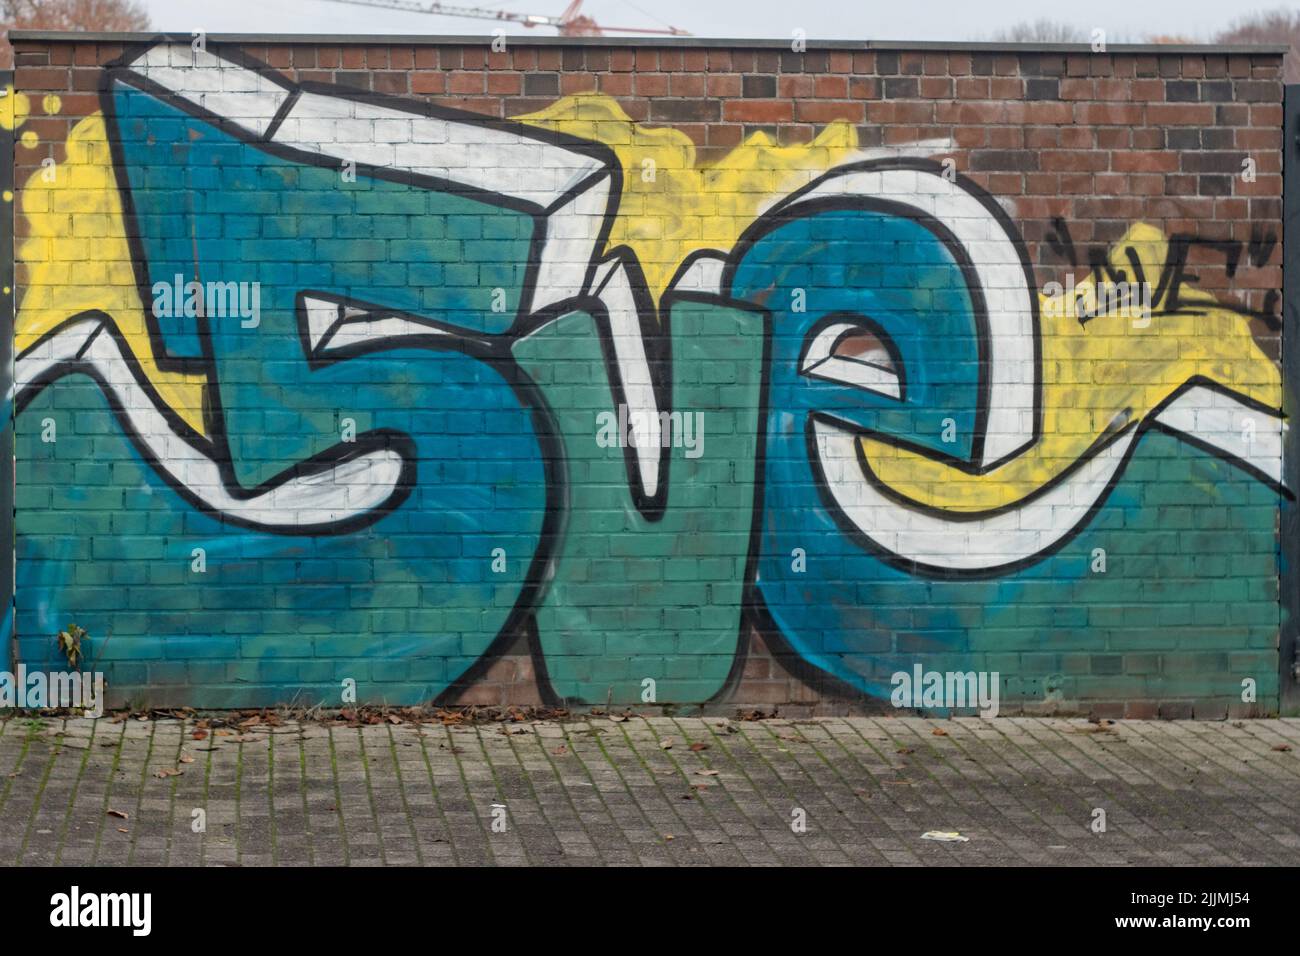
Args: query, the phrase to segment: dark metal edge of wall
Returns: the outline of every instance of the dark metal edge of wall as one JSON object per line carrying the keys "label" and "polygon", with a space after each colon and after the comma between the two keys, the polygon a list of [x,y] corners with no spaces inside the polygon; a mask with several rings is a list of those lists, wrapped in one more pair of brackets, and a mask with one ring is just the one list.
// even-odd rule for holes
{"label": "dark metal edge of wall", "polygon": [[[1300,410],[1300,337],[1291,333],[1300,321],[1300,85],[1287,85],[1284,96],[1283,165],[1283,282],[1282,373],[1283,411],[1288,422],[1294,423]],[[1281,624],[1279,634],[1279,704],[1282,715],[1300,714],[1300,683],[1297,636],[1300,626],[1300,503],[1283,501],[1279,510],[1279,573]],[[1286,486],[1294,491],[1300,488],[1300,452],[1293,426],[1283,437],[1283,478]]]}
{"label": "dark metal edge of wall", "polygon": [[[0,619],[8,623],[5,632],[0,635],[0,662],[4,662],[4,670],[15,671],[17,665],[15,582],[15,444],[13,391],[14,375],[15,288],[14,284],[15,220],[15,130],[0,127],[0,187],[8,198],[3,221],[0,225],[0,386],[4,395],[4,419],[0,424],[0,522],[3,526],[0,539],[0,591],[4,596],[4,613]],[[11,91],[14,80],[13,71],[0,71],[0,89],[7,98],[17,96]]]}
{"label": "dark metal edge of wall", "polygon": [[[1234,44],[1206,43],[1107,43],[1104,50],[1094,50],[1089,42],[1054,42],[837,39],[809,37],[804,39],[807,52],[834,50],[904,52],[967,52],[1016,54],[1039,53],[1110,56],[1115,55],[1153,54],[1164,56],[1193,55],[1284,55],[1290,48],[1286,43]],[[205,36],[209,42],[263,45],[320,45],[480,46],[492,43],[496,36],[486,29],[483,33],[407,34],[208,32]],[[524,47],[563,47],[769,49],[793,52],[793,37],[617,36],[582,37],[518,34],[506,34],[507,43]],[[160,40],[190,44],[195,32],[165,31],[149,32],[30,30],[10,30],[11,42],[62,43],[137,43]]]}

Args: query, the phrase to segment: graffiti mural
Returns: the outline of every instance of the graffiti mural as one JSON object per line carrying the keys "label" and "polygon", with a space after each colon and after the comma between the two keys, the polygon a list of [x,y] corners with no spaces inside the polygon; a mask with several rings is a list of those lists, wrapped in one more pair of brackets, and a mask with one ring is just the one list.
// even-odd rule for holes
{"label": "graffiti mural", "polygon": [[[1279,366],[1251,336],[1249,314],[1195,287],[1180,242],[1139,221],[1076,284],[1040,287],[1011,211],[937,158],[951,143],[862,150],[850,125],[833,123],[809,145],[782,148],[760,133],[705,169],[682,132],[638,126],[604,96],[577,96],[511,121],[339,87],[296,83],[236,51],[158,43],[106,69],[99,111],[71,128],[59,175],[26,184],[15,380],[18,454],[17,648],[22,659],[46,660],[51,636],[73,619],[85,628],[118,700],[160,694],[207,706],[337,702],[341,682],[354,681],[360,699],[393,704],[452,699],[507,648],[526,641],[544,699],[579,704],[726,701],[739,680],[753,630],[823,685],[886,700],[896,671],[1000,669],[1010,698],[1070,694],[1069,676],[1022,672],[1020,656],[1046,647],[1087,656],[1168,649],[1167,632],[1228,652],[1277,653],[1276,524],[1284,433]],[[1213,696],[1223,674],[1188,670],[1175,686],[1129,671],[1107,679],[1116,697]],[[1277,668],[1259,674],[1262,695],[1276,694]]]}

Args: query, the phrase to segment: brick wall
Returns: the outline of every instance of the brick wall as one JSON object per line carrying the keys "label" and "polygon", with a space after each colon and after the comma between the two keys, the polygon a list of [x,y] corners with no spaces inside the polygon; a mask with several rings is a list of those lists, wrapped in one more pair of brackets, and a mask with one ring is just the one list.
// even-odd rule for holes
{"label": "brick wall", "polygon": [[613,704],[812,711],[954,707],[953,698],[908,698],[898,674],[976,673],[998,686],[1001,710],[1216,716],[1278,709],[1281,252],[1281,58],[1276,52],[1201,48],[1091,52],[615,44],[285,43],[129,44],[17,37],[17,657],[47,666],[56,632],[75,620],[116,701],[227,706],[358,701]]}

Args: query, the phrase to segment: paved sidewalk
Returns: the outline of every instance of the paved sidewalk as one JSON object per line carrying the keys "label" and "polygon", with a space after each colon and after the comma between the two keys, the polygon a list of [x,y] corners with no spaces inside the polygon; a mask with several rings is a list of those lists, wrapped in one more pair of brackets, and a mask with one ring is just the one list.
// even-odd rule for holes
{"label": "paved sidewalk", "polygon": [[[293,721],[204,730],[195,719],[103,720],[13,717],[0,722],[0,865],[123,865],[840,864],[1300,864],[1300,720],[1090,724],[1083,720],[862,718],[738,721],[715,718],[587,718],[509,723],[328,725]],[[958,831],[970,841],[946,843],[922,839],[926,831]],[[1105,833],[1092,832],[1097,809],[1105,811]]]}

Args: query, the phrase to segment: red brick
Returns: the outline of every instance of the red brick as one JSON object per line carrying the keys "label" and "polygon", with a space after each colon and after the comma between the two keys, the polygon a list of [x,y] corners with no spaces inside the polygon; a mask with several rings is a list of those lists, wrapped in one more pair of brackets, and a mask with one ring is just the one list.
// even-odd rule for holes
{"label": "red brick", "polygon": [[740,96],[742,92],[742,78],[737,74],[710,73],[706,79],[706,95],[712,98],[732,98]]}
{"label": "red brick", "polygon": [[608,95],[618,97],[629,96],[633,90],[633,77],[630,72],[604,74],[598,77],[600,91]]}
{"label": "red brick", "polygon": [[[597,91],[597,77],[585,72],[577,73],[566,73],[560,75],[560,94],[565,96]],[[513,80],[516,88],[508,93],[517,95],[522,85],[522,76],[515,74],[509,74],[502,78],[508,80]],[[489,75],[489,92],[504,92],[492,88],[493,76]]]}
{"label": "red brick", "polygon": [[15,88],[21,91],[60,91],[70,88],[70,72],[67,68],[33,67],[20,66],[15,72]]}
{"label": "red brick", "polygon": [[634,76],[634,88],[637,96],[667,96],[669,89],[669,75],[661,73],[639,73]]}
{"label": "red brick", "polygon": [[795,104],[795,117],[797,121],[813,123],[829,123],[836,120],[845,120],[856,123],[865,122],[865,105],[859,102],[832,102],[809,100],[798,100]]}
{"label": "red brick", "polygon": [[777,78],[777,95],[781,98],[793,99],[813,96],[814,79],[811,75],[803,74],[783,74]]}
{"label": "red brick", "polygon": [[[1103,103],[1079,103],[1074,109],[1074,118],[1076,123],[1091,125],[1137,125],[1144,122],[1144,107],[1140,105]],[[1154,106],[1149,106],[1145,108],[1153,110]]]}
{"label": "red brick", "polygon": [[733,55],[731,50],[710,50],[708,56],[708,71],[712,73],[728,73],[733,71]]}
{"label": "red brick", "polygon": [[1154,125],[1165,126],[1184,125],[1209,126],[1214,124],[1214,106],[1206,104],[1153,104],[1146,106],[1146,121]]}
{"label": "red brick", "polygon": [[845,99],[848,95],[848,80],[842,76],[821,76],[814,78],[813,95],[819,98],[828,99]]}
{"label": "red brick", "polygon": [[990,88],[989,78],[984,77],[972,77],[959,77],[955,83],[955,95],[962,99],[988,99]]}
{"label": "red brick", "polygon": [[695,74],[680,73],[670,75],[670,85],[671,95],[675,97],[703,98],[706,94],[706,87],[705,76],[701,74]]}
{"label": "red brick", "polygon": [[947,77],[927,77],[922,78],[920,82],[920,93],[922,97],[936,99],[954,96],[954,83],[952,79]]}
{"label": "red brick", "polygon": [[836,50],[829,53],[829,68],[830,72],[838,74],[847,74],[853,72],[853,54],[849,51]]}
{"label": "red brick", "polygon": [[[514,96],[519,94],[522,89],[522,74],[498,70],[488,72],[486,80],[487,92],[491,94]],[[561,76],[561,91],[566,94],[577,91],[565,90],[563,82],[569,75]]]}
{"label": "red brick", "polygon": [[482,71],[470,72],[462,72],[458,71],[449,74],[447,84],[447,92],[454,94],[480,94],[485,92],[485,75]]}
{"label": "red brick", "polygon": [[430,72],[414,72],[411,78],[411,89],[412,93],[427,95],[446,93],[446,74]]}
{"label": "red brick", "polygon": [[1111,155],[1111,169],[1123,172],[1154,172],[1169,173],[1179,169],[1179,158],[1176,152],[1130,152],[1116,152]]}
{"label": "red brick", "polygon": [[1131,81],[1123,79],[1097,79],[1095,83],[1096,99],[1104,101],[1126,101],[1134,99]]}
{"label": "red brick", "polygon": [[876,99],[880,95],[878,78],[853,76],[850,80],[849,87],[849,96],[854,99]]}
{"label": "red brick", "polygon": [[790,121],[793,116],[792,102],[780,100],[733,100],[723,104],[723,119],[732,122],[755,123],[777,123]]}

